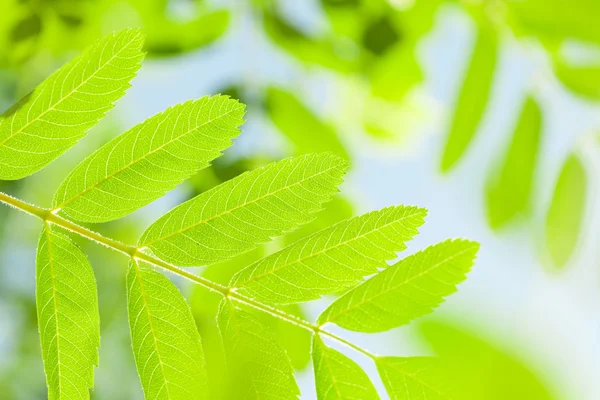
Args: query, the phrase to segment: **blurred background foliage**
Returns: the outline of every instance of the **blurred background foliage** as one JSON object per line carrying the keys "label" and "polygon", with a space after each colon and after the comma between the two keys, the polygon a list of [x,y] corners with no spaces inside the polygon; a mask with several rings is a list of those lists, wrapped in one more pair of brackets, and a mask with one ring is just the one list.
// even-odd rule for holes
{"label": "blurred background foliage", "polygon": [[[457,12],[470,22],[472,36],[462,74],[455,79],[456,94],[436,141],[439,151],[436,173],[453,176],[486,138],[484,126],[494,109],[493,103],[508,45],[521,48],[519,56],[533,60],[527,84],[505,129],[503,145],[495,148],[489,162],[475,167],[485,171],[485,183],[462,182],[466,190],[479,190],[485,213],[481,216],[500,237],[514,232],[514,226],[527,226],[525,238],[538,248],[538,258],[553,271],[572,264],[578,249],[585,245],[585,230],[595,208],[593,198],[595,179],[589,150],[600,143],[594,132],[564,133],[576,139],[564,141],[556,172],[541,174],[542,160],[550,156],[546,141],[553,110],[548,105],[549,91],[557,89],[586,107],[595,107],[600,99],[600,1],[589,0],[310,0],[310,12],[296,12],[303,2],[290,0],[0,0],[0,109],[6,109],[67,60],[96,39],[111,31],[132,26],[142,27],[147,35],[148,64],[163,65],[166,74],[178,74],[177,65],[191,55],[214,53],[227,46],[227,36],[238,36],[243,46],[236,48],[243,66],[224,81],[212,84],[212,93],[225,93],[248,104],[249,128],[276,132],[278,147],[249,145],[246,151],[232,151],[189,181],[171,200],[118,222],[105,224],[97,229],[124,241],[133,241],[158,210],[193,196],[235,176],[280,157],[316,151],[331,151],[355,161],[357,143],[368,143],[367,149],[385,149],[386,157],[399,157],[421,140],[419,124],[437,118],[427,94],[428,82],[437,79],[424,64],[421,49],[438,25],[440,13]],[[46,398],[35,316],[31,251],[37,234],[31,221],[0,208],[2,251],[0,274],[0,397],[8,399]],[[433,321],[419,328],[424,341],[452,367],[443,371],[466,389],[463,399],[556,399],[559,391],[535,368],[535,357],[514,357],[498,347],[510,345],[510,337],[497,345],[462,327]],[[128,341],[122,271],[109,265],[121,262],[113,253],[82,242],[97,270],[101,307],[103,343],[94,399],[128,399],[140,397]],[[47,169],[21,182],[0,182],[1,190],[46,206],[60,181],[84,156],[130,126],[118,109],[72,151]],[[224,283],[243,266],[284,245],[353,214],[363,188],[356,188],[356,196],[335,198],[313,223],[265,247],[200,272],[206,277]],[[213,393],[225,384],[223,356],[214,318],[219,297],[200,289],[185,287],[205,344]],[[262,316],[284,343],[297,369],[304,375],[308,366],[309,335],[298,328]],[[277,63],[292,64],[299,73],[292,79],[268,79],[271,72],[277,76]],[[311,316],[309,311],[294,306],[286,311],[297,315]],[[20,279],[9,272],[27,264]],[[256,135],[254,141],[271,141],[272,137]]]}

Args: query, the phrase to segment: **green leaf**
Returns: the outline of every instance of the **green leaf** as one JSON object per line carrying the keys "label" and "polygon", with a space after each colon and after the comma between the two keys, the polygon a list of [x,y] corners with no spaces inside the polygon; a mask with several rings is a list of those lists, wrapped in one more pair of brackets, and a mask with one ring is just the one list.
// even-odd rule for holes
{"label": "green leaf", "polygon": [[387,208],[343,221],[297,242],[249,266],[234,276],[230,284],[241,294],[272,303],[292,303],[306,301],[353,286],[362,281],[364,276],[370,275],[387,266],[386,261],[397,257],[396,252],[406,249],[405,243],[418,233],[417,228],[423,224],[426,210],[414,207],[397,206]]}
{"label": "green leaf", "polygon": [[217,317],[218,323],[226,353],[230,382],[227,389],[229,393],[225,398],[236,399],[298,399],[299,390],[294,378],[294,370],[285,352],[274,339],[271,331],[249,314],[236,308],[231,302],[225,299],[221,303]]}
{"label": "green leaf", "polygon": [[136,261],[132,261],[127,274],[127,297],[129,321],[134,357],[146,399],[184,400],[189,399],[208,399],[208,386],[200,336],[195,325],[189,306],[175,285],[165,276],[151,269],[142,267]]}
{"label": "green leaf", "polygon": [[267,107],[270,118],[283,134],[288,138],[295,148],[296,152],[300,154],[304,153],[330,151],[347,159],[348,155],[334,128],[319,119],[304,105],[300,101],[297,97],[290,93],[278,88],[270,87],[267,92]]}
{"label": "green leaf", "polygon": [[75,144],[85,135],[86,131],[97,123],[130,86],[129,81],[134,77],[144,56],[141,50],[143,36],[140,30],[130,29],[109,36],[99,41],[49,77],[32,92],[0,117],[0,179],[13,180],[25,177],[43,168]]}
{"label": "green leaf", "polygon": [[451,382],[458,399],[463,400],[546,400],[562,398],[551,390],[544,376],[529,365],[522,352],[516,347],[512,352],[507,349],[516,345],[509,336],[501,343],[496,343],[470,328],[439,321],[428,321],[419,324],[419,329],[423,334],[428,345],[431,345],[443,364],[445,378]]}
{"label": "green leaf", "polygon": [[406,324],[416,318],[429,313],[441,303],[445,297],[455,292],[458,284],[463,281],[472,266],[479,247],[477,243],[465,240],[448,240],[437,244],[404,259],[376,275],[359,286],[347,292],[331,304],[318,319],[320,325],[329,322],[349,330],[365,332],[380,332]]}
{"label": "green leaf", "polygon": [[563,62],[557,62],[555,65],[555,73],[559,80],[569,89],[577,94],[589,99],[597,101],[600,97],[600,65],[584,66],[579,66],[569,65]]}
{"label": "green leaf", "polygon": [[546,218],[545,235],[546,247],[554,264],[559,267],[565,266],[576,248],[582,225],[584,216],[587,187],[587,175],[584,167],[576,155],[571,155],[565,162],[555,187],[553,198]]}
{"label": "green leaf", "polygon": [[408,43],[402,42],[377,60],[371,78],[371,90],[373,95],[388,101],[400,101],[415,85],[423,80],[423,73],[416,56],[418,42],[414,42]]}
{"label": "green leaf", "polygon": [[453,396],[443,370],[437,359],[430,357],[380,357],[375,360],[377,368],[391,400],[441,400],[460,399]]}
{"label": "green leaf", "polygon": [[210,190],[182,204],[160,218],[147,229],[140,240],[140,247],[147,247],[164,260],[186,266],[199,266],[225,260],[252,248],[311,220],[313,214],[320,210],[322,203],[328,201],[337,188],[347,167],[347,162],[330,154],[312,154],[285,160],[245,173]]}
{"label": "green leaf", "polygon": [[354,361],[337,351],[333,349],[326,347],[322,340],[319,336],[315,335],[313,339],[313,345],[312,349],[317,397],[320,400],[378,400],[379,397],[372,383],[367,375]]}
{"label": "green leaf", "polygon": [[98,364],[98,348],[100,344],[100,325],[96,284],[93,271],[84,253],[67,236],[53,230],[46,224],[39,241],[36,264],[36,300],[39,331],[49,399],[90,399],[89,391],[94,385],[94,366]]}
{"label": "green leaf", "polygon": [[542,117],[540,108],[532,98],[528,98],[524,105],[516,128],[506,155],[497,173],[493,173],[488,180],[486,194],[488,217],[489,222],[492,228],[497,229],[502,227],[521,215],[527,214],[531,200],[537,156],[539,151],[542,133]]}
{"label": "green leaf", "polygon": [[244,106],[236,101],[223,96],[213,96],[180,104],[152,117],[109,142],[79,164],[62,183],[54,197],[54,209],[83,222],[104,222],[120,218],[157,199],[199,170],[204,168],[226,148],[231,144],[231,140],[239,134],[237,127],[243,123]]}
{"label": "green leaf", "polygon": [[495,32],[485,28],[479,28],[476,42],[457,103],[441,162],[441,170],[444,172],[448,171],[457,163],[467,150],[475,135],[484,115],[491,93],[494,75],[498,60],[498,39]]}

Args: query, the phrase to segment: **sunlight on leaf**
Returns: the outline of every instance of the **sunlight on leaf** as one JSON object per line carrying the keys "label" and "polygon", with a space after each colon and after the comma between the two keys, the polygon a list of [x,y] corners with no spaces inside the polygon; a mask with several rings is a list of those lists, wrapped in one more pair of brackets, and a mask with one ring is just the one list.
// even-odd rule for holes
{"label": "sunlight on leaf", "polygon": [[90,399],[89,390],[94,386],[94,366],[98,365],[98,349],[100,345],[100,325],[96,284],[92,268],[82,250],[67,237],[46,225],[40,238],[36,263],[36,302],[41,345],[48,388],[48,399]]}
{"label": "sunlight on leaf", "polygon": [[452,392],[445,376],[445,371],[440,367],[438,359],[430,357],[379,357],[376,361],[377,368],[391,400],[443,400],[460,399],[451,395]]}
{"label": "sunlight on leaf", "polygon": [[240,132],[238,128],[243,122],[244,105],[223,96],[213,96],[180,104],[152,117],[109,142],[87,158],[74,169],[60,186],[54,197],[54,208],[78,220],[86,222],[105,222],[122,217],[159,198],[199,170],[206,167],[226,149]]}
{"label": "sunlight on leaf", "polygon": [[116,100],[120,98],[130,86],[129,82],[135,75],[143,58],[141,47],[144,38],[140,30],[130,29],[104,38],[50,76],[20,103],[17,109],[12,109],[6,114],[0,117],[0,179],[11,180],[23,178],[43,168],[71,147],[112,108]]}
{"label": "sunlight on leaf", "polygon": [[165,276],[149,268],[138,265],[137,261],[131,261],[127,276],[127,295],[129,322],[134,356],[138,372],[146,399],[166,399],[170,400],[209,399],[208,386],[201,340],[188,305],[176,286]]}
{"label": "sunlight on leaf", "polygon": [[426,210],[415,207],[398,206],[387,208],[343,221],[297,242],[249,266],[235,275],[231,282],[236,291],[242,294],[273,303],[285,304],[311,300],[355,285],[369,275],[387,266],[386,261],[396,258],[398,252],[406,248],[405,243],[418,233],[417,228],[423,224]]}
{"label": "sunlight on leaf", "polygon": [[319,324],[330,322],[350,330],[365,332],[382,332],[406,324],[416,318],[429,313],[441,303],[445,297],[456,291],[456,285],[462,282],[473,265],[479,247],[477,243],[464,240],[449,240],[432,246],[400,261],[353,289],[347,292],[331,304],[321,315],[318,320]]}

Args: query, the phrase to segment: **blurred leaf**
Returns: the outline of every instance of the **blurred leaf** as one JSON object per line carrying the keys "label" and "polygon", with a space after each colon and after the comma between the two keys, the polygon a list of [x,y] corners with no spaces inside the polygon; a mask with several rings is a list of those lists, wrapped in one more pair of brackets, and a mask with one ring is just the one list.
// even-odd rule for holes
{"label": "blurred leaf", "polygon": [[565,162],[556,184],[552,201],[546,218],[545,235],[546,247],[554,264],[559,267],[563,267],[570,259],[577,245],[583,222],[587,189],[587,177],[585,169],[578,157],[573,153]]}
{"label": "blurred leaf", "polygon": [[334,128],[319,119],[305,106],[300,101],[297,97],[290,93],[278,88],[270,87],[267,91],[267,107],[269,115],[273,122],[295,147],[295,152],[299,154],[317,152],[330,151],[346,159],[350,159]]}
{"label": "blurred leaf", "polygon": [[349,330],[364,332],[380,332],[404,325],[416,318],[429,313],[443,302],[444,298],[456,291],[456,286],[465,279],[472,266],[479,247],[477,243],[464,240],[446,240],[408,257],[380,272],[360,285],[348,291],[336,300],[319,316],[318,323],[323,324],[329,322]]}
{"label": "blurred leaf", "polygon": [[381,56],[389,49],[396,44],[402,39],[401,34],[389,15],[383,15],[375,20],[371,21],[366,27],[363,33],[362,40],[362,46],[369,51],[376,55]]}
{"label": "blurred leaf", "polygon": [[11,32],[11,39],[13,42],[17,42],[25,40],[39,35],[41,31],[42,27],[42,22],[40,16],[37,14],[33,13],[17,23],[14,27]]}
{"label": "blurred leaf", "polygon": [[229,394],[226,398],[237,399],[296,399],[300,392],[294,378],[294,371],[290,361],[285,352],[276,341],[271,331],[250,314],[237,308],[225,298],[220,305],[217,318],[219,329],[221,333],[227,359],[227,366],[230,379],[230,384],[225,389]]}
{"label": "blurred leaf", "polygon": [[320,400],[345,400],[349,399],[362,400],[378,400],[379,397],[372,383],[366,373],[351,359],[336,350],[327,347],[319,336],[315,335],[313,339],[312,351],[317,397]]}
{"label": "blurred leaf", "polygon": [[406,43],[395,46],[382,57],[377,60],[371,75],[372,94],[388,101],[400,101],[408,92],[408,91],[423,79],[423,72],[416,57],[416,42]]}
{"label": "blurred leaf", "polygon": [[176,286],[165,276],[147,267],[140,266],[137,261],[131,261],[127,276],[127,302],[132,345],[138,372],[146,399],[167,399],[171,400],[208,399],[208,385],[201,340],[188,305]]}
{"label": "blurred leaf", "polygon": [[456,107],[448,136],[441,163],[441,172],[447,172],[459,161],[472,141],[478,129],[490,98],[499,49],[496,33],[484,28],[480,28],[477,33],[477,39],[460,93],[456,103]]}
{"label": "blurred leaf", "polygon": [[265,31],[274,43],[304,63],[320,65],[324,67],[332,69],[342,73],[347,73],[355,71],[357,67],[357,61],[353,51],[346,51],[346,57],[341,56],[345,54],[344,47],[336,46],[332,43],[324,39],[318,40],[307,36],[296,28],[291,25],[280,16],[268,7],[264,9],[263,22]]}
{"label": "blurred leaf", "polygon": [[507,152],[501,165],[488,178],[486,193],[488,221],[493,229],[499,229],[521,215],[528,213],[531,200],[537,158],[540,146],[542,131],[542,117],[540,108],[533,98],[529,97],[525,102]]}
{"label": "blurred leaf", "polygon": [[573,91],[577,94],[592,100],[600,100],[600,65],[590,66],[571,66],[563,62],[557,62],[554,69],[557,77],[567,88]]}
{"label": "blurred leaf", "polygon": [[448,400],[452,399],[463,400],[462,398],[455,398],[451,396],[446,371],[442,370],[439,360],[431,357],[377,357],[376,362],[377,368],[391,400]]}
{"label": "blurred leaf", "polygon": [[150,56],[167,56],[197,49],[218,39],[225,33],[229,24],[230,17],[229,12],[223,10],[200,15],[195,19],[183,23],[179,23],[168,20],[161,14],[162,18],[157,18],[157,20],[145,21],[144,25],[148,33],[148,37],[146,43],[146,48]]}
{"label": "blurred leaf", "polygon": [[570,38],[600,43],[600,32],[597,28],[597,18],[600,13],[600,3],[596,0],[574,0],[570,1],[558,0],[529,0],[525,1],[513,1],[507,2],[512,17],[511,22],[526,33],[540,36],[544,41],[559,42]]}
{"label": "blurred leaf", "polygon": [[445,374],[449,380],[453,381],[453,387],[460,389],[460,400],[548,400],[556,398],[526,364],[521,361],[517,354],[510,354],[493,343],[473,333],[442,322],[428,322],[420,324],[420,330],[443,362]]}

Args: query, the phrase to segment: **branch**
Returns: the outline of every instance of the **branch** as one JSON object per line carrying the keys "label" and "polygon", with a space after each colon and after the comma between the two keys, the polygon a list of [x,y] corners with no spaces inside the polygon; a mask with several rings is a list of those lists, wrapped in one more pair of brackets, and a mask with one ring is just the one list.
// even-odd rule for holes
{"label": "branch", "polygon": [[171,272],[205,288],[218,293],[236,302],[241,303],[312,332],[326,336],[372,359],[376,360],[377,356],[342,338],[324,329],[320,326],[289,314],[281,310],[240,294],[233,289],[193,274],[167,262],[142,252],[139,248],[111,239],[59,216],[47,209],[38,207],[4,193],[0,191],[0,202],[28,214],[36,217],[47,223],[53,224],[94,242],[132,258],[161,268]]}

